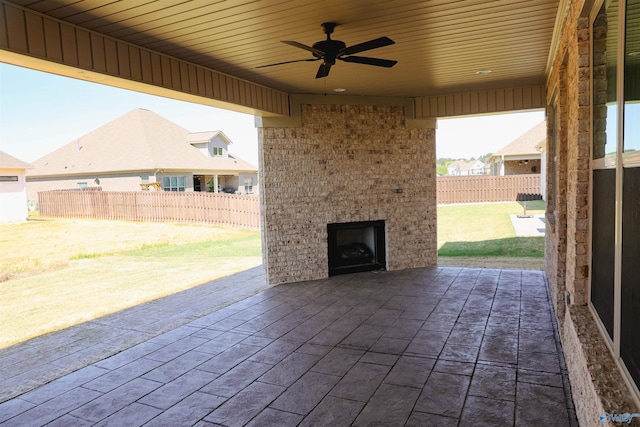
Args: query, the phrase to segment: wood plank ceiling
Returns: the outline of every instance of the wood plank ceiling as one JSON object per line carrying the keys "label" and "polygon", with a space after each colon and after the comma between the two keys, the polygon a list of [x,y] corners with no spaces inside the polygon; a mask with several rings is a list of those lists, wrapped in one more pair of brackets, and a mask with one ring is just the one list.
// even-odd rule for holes
{"label": "wood plank ceiling", "polygon": [[[544,84],[559,0],[394,0],[388,1],[352,0],[105,0],[10,0],[10,2],[75,25],[284,92],[313,94],[332,93],[334,88],[344,88],[350,95],[396,96],[411,97]],[[319,24],[330,21],[338,24],[331,38],[344,41],[348,46],[383,36],[393,39],[396,44],[357,54],[363,56],[398,60],[398,64],[392,69],[338,61],[326,79],[314,78],[320,62],[300,62],[265,68],[255,68],[270,63],[312,58],[310,52],[280,42],[292,39],[309,46],[325,37]],[[480,70],[491,70],[490,74],[476,74]]]}

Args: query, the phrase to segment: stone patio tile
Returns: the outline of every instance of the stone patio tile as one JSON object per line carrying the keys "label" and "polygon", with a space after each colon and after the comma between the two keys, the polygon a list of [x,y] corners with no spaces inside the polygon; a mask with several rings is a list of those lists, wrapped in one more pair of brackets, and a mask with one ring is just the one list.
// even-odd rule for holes
{"label": "stone patio tile", "polygon": [[272,324],[280,318],[272,319],[267,315],[261,315],[245,322],[234,329],[234,331],[244,333],[248,333],[252,334],[260,331]]}
{"label": "stone patio tile", "polygon": [[245,345],[241,342],[208,359],[198,366],[198,369],[219,374],[225,373],[262,349],[260,346]]}
{"label": "stone patio tile", "polygon": [[518,352],[518,366],[523,369],[554,373],[560,373],[559,363],[557,354],[541,353],[534,353]]}
{"label": "stone patio tile", "polygon": [[0,403],[0,423],[16,416],[36,406],[36,404],[27,401],[21,398],[16,398]]}
{"label": "stone patio tile", "polygon": [[463,322],[468,323],[467,319],[483,318],[484,319],[488,318],[491,310],[491,306],[481,305],[478,303],[470,303],[468,299],[459,317],[459,322]]}
{"label": "stone patio tile", "polygon": [[283,338],[278,338],[258,352],[251,356],[249,360],[274,365],[278,363],[303,345],[305,341],[291,340]]}
{"label": "stone patio tile", "polygon": [[209,329],[222,331],[226,332],[240,326],[246,322],[246,320],[241,319],[233,317],[228,317],[206,327]]}
{"label": "stone patio tile", "polygon": [[332,330],[328,328],[325,329],[309,340],[309,343],[320,345],[331,346],[335,346],[341,342],[349,335],[350,331]]}
{"label": "stone patio tile", "polygon": [[360,314],[350,311],[350,312],[341,317],[328,326],[327,330],[331,331],[335,331],[346,332],[350,333],[367,320],[370,316],[370,314]]}
{"label": "stone patio tile", "polygon": [[291,386],[269,406],[272,408],[302,415],[307,415],[325,396],[339,381],[341,377],[315,372],[308,372]]}
{"label": "stone patio tile", "polygon": [[375,342],[380,338],[384,331],[381,327],[375,325],[363,324],[358,327],[342,341],[339,345],[343,347],[347,347],[356,349],[367,350],[372,347]]}
{"label": "stone patio tile", "polygon": [[83,427],[94,426],[95,423],[78,418],[68,414],[67,414],[47,424],[47,427],[71,427],[69,426],[78,427]]}
{"label": "stone patio tile", "polygon": [[81,406],[69,414],[88,421],[97,422],[117,412],[144,396],[159,388],[163,384],[140,378],[136,378],[120,387],[109,392]]}
{"label": "stone patio tile", "polygon": [[226,398],[199,392],[195,392],[177,403],[150,421],[145,427],[185,426],[192,425],[210,413],[227,400]]}
{"label": "stone patio tile", "polygon": [[469,396],[465,404],[460,421],[460,425],[471,426],[483,426],[490,427],[514,425],[514,402],[498,400],[475,396]]}
{"label": "stone patio tile", "polygon": [[[53,381],[20,396],[20,399],[36,404],[40,404],[73,389],[109,372],[108,370],[99,368],[94,365],[90,365],[77,371]],[[3,403],[0,407],[0,414],[4,413]],[[2,420],[2,415],[0,415],[0,423]]]}
{"label": "stone patio tile", "polygon": [[222,424],[226,426],[243,426],[258,414],[279,396],[285,389],[284,387],[259,382],[255,382],[228,400],[206,417],[203,421]]}
{"label": "stone patio tile", "polygon": [[485,329],[485,326],[472,326],[462,323],[456,323],[453,328],[447,340],[447,344],[454,344],[469,347],[480,347]]}
{"label": "stone patio tile", "polygon": [[536,371],[525,369],[518,367],[518,382],[528,383],[549,386],[563,388],[563,377],[560,373],[555,373]]}
{"label": "stone patio tile", "polygon": [[383,308],[378,309],[374,314],[365,321],[366,324],[373,325],[383,326],[384,327],[394,323],[402,314],[404,310],[402,309],[394,309],[382,307]]}
{"label": "stone patio tile", "polygon": [[93,365],[97,367],[113,370],[132,362],[149,354],[160,349],[163,345],[146,341],[98,362]]}
{"label": "stone patio tile", "polygon": [[488,320],[485,330],[485,335],[499,335],[516,336],[519,332],[519,315],[515,314],[513,315],[505,316],[491,315]]}
{"label": "stone patio tile", "polygon": [[300,353],[307,354],[311,355],[324,356],[333,349],[333,346],[314,344],[316,343],[307,342],[297,349],[295,352]]}
{"label": "stone patio tile", "polygon": [[337,397],[365,402],[372,396],[391,368],[387,366],[358,362],[338,383],[331,391],[330,395]]}
{"label": "stone patio tile", "polygon": [[499,299],[497,298],[494,302],[490,314],[491,317],[507,317],[518,316],[520,313],[520,305],[519,298],[507,298]]}
{"label": "stone patio tile", "polygon": [[117,388],[126,383],[141,376],[163,364],[161,362],[144,358],[142,359],[138,359],[133,362],[116,369],[105,374],[83,385],[84,388],[94,390],[105,393]]}
{"label": "stone patio tile", "polygon": [[559,388],[527,383],[518,382],[517,387],[516,412],[515,426],[529,426],[533,425],[556,426],[560,427],[570,425],[569,417],[566,405],[566,400],[564,396],[564,390]]}
{"label": "stone patio tile", "polygon": [[364,405],[364,403],[330,396],[326,396],[300,424],[299,427],[311,427],[327,425],[340,426],[344,426],[351,425]]}
{"label": "stone patio tile", "polygon": [[462,362],[475,363],[477,359],[479,348],[474,346],[469,346],[454,344],[446,343],[439,357],[441,359]]}
{"label": "stone patio tile", "polygon": [[271,364],[260,363],[247,360],[216,379],[200,390],[200,391],[224,397],[231,397],[246,387],[271,368]]}
{"label": "stone patio tile", "polygon": [[516,364],[518,361],[517,342],[517,336],[502,334],[504,335],[486,335],[483,340],[478,357],[479,361],[495,362],[507,364]]}
{"label": "stone patio tile", "polygon": [[355,420],[354,424],[363,426],[376,425],[404,425],[410,415],[414,404],[420,393],[420,389],[388,384],[382,384],[368,402],[360,414]]}
{"label": "stone patio tile", "polygon": [[243,340],[240,343],[244,345],[256,346],[261,347],[265,347],[273,342],[275,340],[268,338],[264,337],[254,336],[253,335],[247,337]]}
{"label": "stone patio tile", "polygon": [[382,336],[387,338],[404,339],[413,339],[417,333],[424,324],[424,321],[422,320],[400,318],[395,321],[390,327],[385,328],[384,332]]}
{"label": "stone patio tile", "polygon": [[385,379],[383,383],[409,387],[422,388],[425,384],[435,364],[435,359],[407,356],[402,356],[393,367]]}
{"label": "stone patio tile", "polygon": [[205,340],[194,348],[198,351],[207,353],[211,355],[216,355],[222,352],[240,342],[246,339],[250,335],[243,333],[227,331],[209,340]]}
{"label": "stone patio tile", "polygon": [[294,312],[294,314],[290,315],[271,324],[260,330],[258,334],[265,337],[276,339],[281,337],[291,331],[297,326],[301,323],[307,320],[307,316],[296,316]]}
{"label": "stone patio tile", "polygon": [[320,360],[321,356],[310,355],[294,352],[281,361],[259,378],[259,381],[282,386],[289,386],[292,384]]}
{"label": "stone patio tile", "polygon": [[247,424],[247,427],[281,426],[297,426],[303,418],[303,416],[269,408],[266,408],[261,412]]}
{"label": "stone patio tile", "polygon": [[381,337],[371,346],[370,351],[374,352],[399,355],[402,354],[411,341],[408,339],[401,339],[385,337]]}
{"label": "stone patio tile", "polygon": [[[0,405],[0,424],[5,425],[138,425],[148,422],[148,426],[281,425],[495,425],[577,425],[566,374],[542,273],[530,275],[517,271],[454,268],[427,268],[401,272],[365,273],[274,287],[190,322]],[[167,330],[173,319],[163,327],[158,304],[141,311],[158,323],[148,327]],[[195,290],[189,300],[206,312],[206,295]],[[99,327],[108,331],[107,325],[127,325],[116,314]],[[91,352],[74,343],[73,334],[65,336],[74,352]],[[57,367],[43,363],[32,368],[49,375]],[[563,423],[547,417],[550,412],[558,412]],[[143,326],[145,318],[125,317]],[[166,303],[161,310],[168,314],[173,305]],[[61,360],[72,361],[71,352]],[[116,340],[126,332],[109,336]]]}
{"label": "stone patio tile", "polygon": [[506,366],[478,364],[474,372],[469,390],[469,394],[475,396],[493,399],[514,401],[516,390],[516,375],[517,369],[513,366]]}
{"label": "stone patio tile", "polygon": [[429,316],[421,328],[423,330],[438,331],[447,333],[447,334],[451,332],[455,324],[457,317],[447,316]]}
{"label": "stone patio tile", "polygon": [[379,353],[368,351],[358,360],[363,363],[367,363],[383,365],[392,367],[395,364],[399,357],[399,355],[391,354]]}
{"label": "stone patio tile", "polygon": [[388,300],[383,307],[383,309],[388,309],[405,310],[409,308],[416,300],[415,296],[420,295],[422,292],[423,287],[420,285],[420,290],[414,295],[407,295],[403,288],[399,295],[395,295]]}
{"label": "stone patio tile", "polygon": [[185,325],[171,330],[155,337],[147,342],[154,344],[158,344],[164,347],[181,339],[191,335],[199,331],[201,327]]}
{"label": "stone patio tile", "polygon": [[313,367],[311,369],[312,371],[337,376],[342,376],[348,372],[358,361],[364,354],[364,351],[344,348],[343,348],[334,348]]}
{"label": "stone patio tile", "polygon": [[166,410],[189,395],[200,389],[214,380],[219,375],[194,369],[175,379],[168,383],[163,385],[154,391],[138,400],[138,402],[147,405]]}
{"label": "stone patio tile", "polygon": [[161,348],[145,356],[145,358],[155,360],[162,362],[167,362],[209,341],[207,339],[190,336],[187,336]]}
{"label": "stone patio tile", "polygon": [[98,397],[102,394],[97,392],[80,388],[75,388],[70,391],[22,413],[19,415],[3,423],[3,427],[14,427],[35,426],[44,425]]}
{"label": "stone patio tile", "polygon": [[442,350],[448,337],[448,332],[425,330],[420,330],[413,339],[405,351],[412,354],[430,356],[438,356]]}
{"label": "stone patio tile", "polygon": [[314,316],[313,318],[306,321],[293,329],[284,335],[283,338],[293,340],[307,341],[322,331],[336,319],[319,316]]}
{"label": "stone patio tile", "polygon": [[413,411],[404,427],[423,427],[427,426],[450,427],[457,427],[459,422],[458,418],[447,417],[428,413]]}
{"label": "stone patio tile", "polygon": [[148,421],[160,414],[162,410],[134,402],[98,423],[95,425],[102,427],[110,426],[117,427],[128,425],[133,426],[143,425]]}
{"label": "stone patio tile", "polygon": [[519,351],[522,352],[550,353],[555,354],[557,353],[556,341],[553,330],[525,329],[521,328],[519,335]]}
{"label": "stone patio tile", "polygon": [[430,376],[417,401],[415,407],[416,411],[424,412],[458,418],[462,411],[466,394],[471,378],[467,376],[436,372],[433,372]]}
{"label": "stone patio tile", "polygon": [[199,365],[210,359],[211,355],[197,351],[189,351],[166,363],[150,371],[143,375],[143,378],[163,383],[167,383],[184,374]]}

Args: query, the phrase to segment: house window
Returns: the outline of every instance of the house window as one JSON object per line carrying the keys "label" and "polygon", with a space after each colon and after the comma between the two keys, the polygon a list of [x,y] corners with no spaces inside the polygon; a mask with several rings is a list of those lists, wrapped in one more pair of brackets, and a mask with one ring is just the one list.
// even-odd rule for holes
{"label": "house window", "polygon": [[253,191],[253,181],[250,177],[249,179],[245,179],[244,184],[244,192],[247,194],[251,194]]}
{"label": "house window", "polygon": [[221,147],[214,147],[212,148],[213,152],[213,156],[223,156],[223,148]]}
{"label": "house window", "polygon": [[144,176],[141,176],[141,183],[145,184],[148,183],[149,183],[149,179],[150,179],[148,175]]}
{"label": "house window", "polygon": [[640,202],[640,163],[638,134],[640,136],[640,83],[640,51],[637,46],[639,22],[636,18],[640,12],[640,0],[611,0],[604,3],[592,22],[593,91],[592,146],[593,155],[592,182],[590,305],[601,326],[603,335],[631,383],[635,384],[637,396],[640,396],[640,328],[640,290],[637,279],[640,275],[640,244],[640,223],[637,219]]}
{"label": "house window", "polygon": [[185,176],[165,176],[163,179],[163,191],[184,192],[185,190]]}
{"label": "house window", "polygon": [[0,176],[0,182],[17,182],[18,180],[18,176]]}
{"label": "house window", "polygon": [[87,182],[78,182],[77,185],[79,189],[83,189],[88,188],[88,186]]}

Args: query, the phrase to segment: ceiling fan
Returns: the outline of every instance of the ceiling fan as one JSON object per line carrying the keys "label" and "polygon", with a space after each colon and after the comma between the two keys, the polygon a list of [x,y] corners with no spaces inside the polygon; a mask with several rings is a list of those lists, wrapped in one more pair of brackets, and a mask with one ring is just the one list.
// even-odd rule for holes
{"label": "ceiling fan", "polygon": [[392,60],[382,59],[358,56],[353,56],[353,54],[386,46],[396,43],[388,37],[382,37],[348,47],[343,41],[337,40],[333,40],[329,37],[333,32],[337,24],[332,22],[326,22],[320,25],[327,36],[326,40],[319,41],[310,46],[294,41],[281,41],[283,43],[306,50],[312,53],[314,58],[295,60],[282,62],[260,66],[255,68],[261,68],[297,62],[323,61],[318,70],[315,78],[322,78],[328,76],[331,68],[336,62],[336,60],[390,68],[394,66],[398,61]]}

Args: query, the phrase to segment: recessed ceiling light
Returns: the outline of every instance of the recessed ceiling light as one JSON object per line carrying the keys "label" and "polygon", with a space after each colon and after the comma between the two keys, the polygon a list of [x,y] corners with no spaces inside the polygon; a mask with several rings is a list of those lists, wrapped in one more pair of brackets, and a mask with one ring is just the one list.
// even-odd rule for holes
{"label": "recessed ceiling light", "polygon": [[492,71],[488,69],[483,69],[476,71],[475,75],[476,74],[479,75],[483,75],[490,74]]}
{"label": "recessed ceiling light", "polygon": [[333,91],[336,92],[344,92],[347,90],[344,88],[334,88]]}

